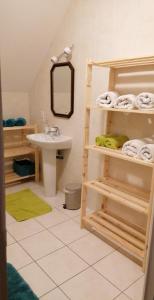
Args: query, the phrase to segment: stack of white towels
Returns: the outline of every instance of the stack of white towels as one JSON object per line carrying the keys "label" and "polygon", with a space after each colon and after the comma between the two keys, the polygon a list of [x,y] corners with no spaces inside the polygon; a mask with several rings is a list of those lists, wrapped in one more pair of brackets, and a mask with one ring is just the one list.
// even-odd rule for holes
{"label": "stack of white towels", "polygon": [[122,148],[122,152],[127,155],[133,157],[141,159],[145,161],[152,162],[154,162],[154,136],[151,137],[142,139],[136,139],[130,140],[125,143],[124,144]]}
{"label": "stack of white towels", "polygon": [[154,109],[154,94],[146,92],[141,93],[137,96],[136,96],[132,94],[123,95],[119,96],[119,94],[113,91],[109,91],[100,95],[96,100],[97,105],[101,107],[113,108],[120,109],[128,109],[126,110],[132,109],[136,109],[134,108],[141,109],[146,109],[151,110],[149,109]]}

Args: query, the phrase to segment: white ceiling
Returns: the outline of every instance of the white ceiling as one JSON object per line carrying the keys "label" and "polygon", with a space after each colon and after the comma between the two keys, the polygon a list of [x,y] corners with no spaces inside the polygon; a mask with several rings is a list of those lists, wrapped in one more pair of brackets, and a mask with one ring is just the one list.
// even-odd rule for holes
{"label": "white ceiling", "polygon": [[0,0],[0,45],[1,61],[2,83],[2,87],[3,91],[28,92],[47,53],[59,26],[72,0]]}

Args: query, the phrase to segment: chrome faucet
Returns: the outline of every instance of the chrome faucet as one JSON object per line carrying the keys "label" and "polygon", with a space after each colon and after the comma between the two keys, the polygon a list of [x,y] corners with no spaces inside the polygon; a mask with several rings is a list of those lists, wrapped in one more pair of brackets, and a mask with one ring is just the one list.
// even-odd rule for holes
{"label": "chrome faucet", "polygon": [[58,126],[54,126],[52,127],[48,127],[48,129],[46,133],[51,136],[54,137],[60,136],[60,130]]}

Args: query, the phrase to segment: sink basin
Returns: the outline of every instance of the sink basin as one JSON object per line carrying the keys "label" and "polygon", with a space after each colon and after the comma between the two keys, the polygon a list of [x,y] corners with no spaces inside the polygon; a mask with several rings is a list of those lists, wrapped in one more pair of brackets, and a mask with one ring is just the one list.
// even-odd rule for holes
{"label": "sink basin", "polygon": [[31,134],[27,135],[27,138],[31,143],[36,145],[42,148],[47,149],[67,149],[71,148],[72,142],[72,138],[68,136],[64,136],[62,135],[54,137],[51,136],[47,134],[43,133],[37,133],[35,134]]}
{"label": "sink basin", "polygon": [[31,134],[27,135],[27,139],[34,145],[40,147],[42,151],[43,165],[43,177],[45,193],[46,196],[51,197],[55,196],[56,192],[56,154],[57,150],[67,149],[71,148],[72,144],[72,138],[68,136],[64,136],[62,135],[54,137],[44,133],[37,133],[35,134]]}

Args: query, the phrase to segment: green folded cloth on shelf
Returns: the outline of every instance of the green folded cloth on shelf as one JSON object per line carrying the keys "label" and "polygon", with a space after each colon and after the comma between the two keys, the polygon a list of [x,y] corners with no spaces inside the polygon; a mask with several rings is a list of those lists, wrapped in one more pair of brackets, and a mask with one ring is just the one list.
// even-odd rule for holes
{"label": "green folded cloth on shelf", "polygon": [[26,123],[26,119],[22,117],[20,117],[16,119],[15,122],[15,126],[25,126],[27,122]]}
{"label": "green folded cloth on shelf", "polygon": [[16,119],[10,118],[6,120],[5,123],[6,128],[7,127],[11,127],[15,126],[16,121],[14,120]]}
{"label": "green folded cloth on shelf", "polygon": [[97,136],[95,139],[96,145],[99,146],[104,146],[105,140],[108,136],[109,138],[109,135],[100,135],[102,136]]}
{"label": "green folded cloth on shelf", "polygon": [[129,140],[127,136],[123,135],[104,135],[100,136],[97,136],[95,141],[97,146],[101,146],[113,149],[117,149],[123,146],[124,143]]}

